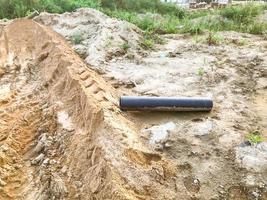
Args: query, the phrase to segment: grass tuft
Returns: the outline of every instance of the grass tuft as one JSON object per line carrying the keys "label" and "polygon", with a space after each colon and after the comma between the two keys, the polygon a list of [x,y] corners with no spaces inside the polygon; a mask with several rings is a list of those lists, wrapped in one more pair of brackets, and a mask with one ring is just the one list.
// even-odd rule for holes
{"label": "grass tuft", "polygon": [[264,139],[260,134],[258,131],[253,131],[255,132],[249,133],[246,137],[246,139],[253,145],[255,145],[259,143],[264,141]]}
{"label": "grass tuft", "polygon": [[124,42],[121,46],[121,48],[125,51],[127,51],[130,47],[129,43],[128,42]]}
{"label": "grass tuft", "polygon": [[74,35],[73,37],[72,35],[71,41],[76,45],[81,44],[82,40],[82,39],[81,35]]}

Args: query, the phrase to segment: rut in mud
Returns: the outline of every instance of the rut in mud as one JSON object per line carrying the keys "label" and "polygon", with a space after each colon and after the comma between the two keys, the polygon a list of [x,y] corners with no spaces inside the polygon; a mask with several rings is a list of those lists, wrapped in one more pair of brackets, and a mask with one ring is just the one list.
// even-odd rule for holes
{"label": "rut in mud", "polygon": [[[265,142],[254,145],[250,145],[245,142],[245,136],[248,132],[256,130],[266,132],[266,115],[262,111],[266,106],[265,96],[266,92],[266,42],[259,37],[243,34],[249,44],[244,46],[235,44],[240,35],[235,33],[223,33],[229,42],[221,46],[211,46],[194,43],[190,37],[174,36],[165,36],[166,44],[157,47],[158,51],[142,52],[137,43],[127,51],[118,50],[122,44],[132,38],[117,34],[110,43],[109,34],[114,34],[121,23],[110,19],[97,11],[82,9],[76,12],[59,15],[42,15],[35,20],[50,26],[69,40],[74,34],[71,30],[83,30],[80,34],[85,41],[73,47],[86,61],[89,66],[74,52],[64,38],[43,25],[30,20],[16,20],[0,28],[0,178],[0,199],[142,199],[146,200],[193,199],[267,199],[266,177],[267,173],[267,146]],[[211,113],[122,113],[117,106],[119,94],[182,96],[209,96],[214,99],[215,107]],[[128,28],[122,30],[134,35],[134,41],[138,42],[142,37],[141,31],[127,23]],[[90,61],[94,53],[95,48],[99,53],[95,60]],[[104,78],[92,70],[91,66],[101,72]],[[97,30],[99,34],[87,35],[92,30]],[[103,43],[94,42],[102,37]]]}

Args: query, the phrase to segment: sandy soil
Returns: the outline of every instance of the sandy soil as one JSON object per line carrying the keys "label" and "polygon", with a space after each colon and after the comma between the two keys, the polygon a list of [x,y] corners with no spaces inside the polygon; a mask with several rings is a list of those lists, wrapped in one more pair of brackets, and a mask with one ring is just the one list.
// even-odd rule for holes
{"label": "sandy soil", "polygon": [[[82,59],[74,52],[64,38],[46,27],[30,20],[16,20],[1,26],[0,31],[0,183],[0,199],[143,199],[147,200],[188,199],[267,199],[267,143],[263,142],[253,145],[249,144],[245,137],[249,132],[258,131],[266,138],[267,120],[266,111],[267,41],[260,37],[232,32],[219,33],[226,39],[220,46],[210,46],[190,36],[174,35],[164,36],[166,43],[155,47],[153,51],[141,50],[142,31],[131,25],[121,32],[116,29],[117,25],[124,23],[107,17],[96,11],[83,9],[77,12],[60,15],[43,14],[34,20],[48,25],[71,42],[73,26],[77,30],[84,29],[80,46],[88,54],[82,54],[75,43],[73,48],[81,55]],[[118,97],[122,94],[132,95],[169,96],[205,96],[212,97],[214,101],[214,110],[209,113],[195,113],[121,112],[118,107]],[[107,54],[104,43],[98,43],[98,36],[104,40],[108,38],[103,36],[106,32],[115,36]],[[121,54],[116,54],[125,40],[131,46]],[[101,23],[103,18],[106,24],[111,20],[114,27],[108,29]],[[133,35],[123,40],[115,33],[128,35],[129,31]],[[134,46],[130,44],[131,38],[136,38]],[[90,60],[97,53],[97,60]],[[98,34],[90,35],[98,29]],[[91,69],[97,69],[100,74]]]}

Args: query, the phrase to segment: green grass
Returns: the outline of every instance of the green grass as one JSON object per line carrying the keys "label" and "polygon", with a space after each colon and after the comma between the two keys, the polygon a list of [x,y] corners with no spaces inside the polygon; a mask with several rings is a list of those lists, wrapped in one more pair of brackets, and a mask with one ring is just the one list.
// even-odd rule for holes
{"label": "green grass", "polygon": [[82,39],[81,35],[74,35],[71,39],[71,40],[75,45],[80,44],[81,44],[82,40]]}
{"label": "green grass", "polygon": [[179,18],[183,18],[186,14],[187,13],[185,9],[176,6],[172,4],[169,4],[163,3],[159,0],[102,0],[101,2],[102,8],[107,9],[114,10],[112,11],[123,10],[129,12],[144,13],[148,12],[161,14],[162,15],[171,15],[175,16]]}
{"label": "green grass", "polygon": [[3,18],[9,18],[9,19],[13,18],[22,17],[26,16],[29,12],[34,10],[51,12],[52,13],[61,13],[69,11],[72,11],[78,8],[85,7],[90,7],[94,8],[99,9],[101,4],[100,0],[0,0],[0,19]]}
{"label": "green grass", "polygon": [[202,77],[205,73],[205,71],[203,67],[199,67],[201,68],[198,68],[197,73],[198,76]]}
{"label": "green grass", "polygon": [[[141,29],[152,34],[167,34],[178,33],[201,34],[205,32],[230,31],[234,31],[243,32],[260,35],[266,35],[267,23],[259,20],[257,18],[267,7],[266,3],[262,4],[250,3],[242,5],[228,6],[226,8],[209,11],[207,10],[189,11],[174,5],[160,2],[160,0],[78,0],[0,0],[0,18],[7,18],[24,17],[32,11],[34,10],[51,12],[52,13],[60,13],[68,11],[73,11],[78,8],[85,7],[90,7],[100,10],[110,16],[133,23]],[[146,39],[148,46],[152,45],[151,39]]]}
{"label": "green grass", "polygon": [[127,51],[130,47],[129,43],[128,42],[124,42],[121,46],[121,48],[125,51]]}
{"label": "green grass", "polygon": [[260,134],[258,131],[254,131],[256,132],[248,133],[250,134],[246,135],[246,139],[253,145],[257,144],[264,141],[264,139]]}
{"label": "green grass", "polygon": [[209,33],[206,39],[207,44],[211,46],[212,45],[219,45],[224,42],[224,38],[220,35],[217,33],[213,32],[209,32]]}
{"label": "green grass", "polygon": [[262,7],[256,4],[249,3],[251,4],[249,4],[237,6],[229,6],[225,8],[220,11],[221,16],[233,21],[241,23],[249,23],[249,22],[254,19],[252,18],[258,16],[261,12],[262,11]]}
{"label": "green grass", "polygon": [[201,34],[207,31],[217,32],[218,31],[232,31],[243,32],[260,35],[264,34],[267,29],[267,22],[258,22],[257,16],[261,14],[267,7],[264,3],[263,5],[249,3],[244,5],[238,6],[229,6],[225,8],[220,10],[210,11],[204,10],[188,12],[190,11],[184,11],[184,13],[178,17],[176,15],[168,14],[164,14],[158,15],[159,13],[155,12],[148,14],[140,16],[138,12],[134,11],[124,10],[116,10],[104,9],[104,12],[110,16],[118,18],[122,20],[128,21],[136,25],[143,30],[148,31],[159,34],[183,33],[196,34]]}

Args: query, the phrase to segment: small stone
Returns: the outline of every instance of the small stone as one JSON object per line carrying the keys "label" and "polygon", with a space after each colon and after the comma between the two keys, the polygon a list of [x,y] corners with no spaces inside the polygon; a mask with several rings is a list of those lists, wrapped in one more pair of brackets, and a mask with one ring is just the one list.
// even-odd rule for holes
{"label": "small stone", "polygon": [[1,77],[5,74],[5,70],[1,68],[0,69],[0,77]]}
{"label": "small stone", "polygon": [[213,122],[211,120],[207,120],[205,121],[200,123],[196,126],[194,135],[197,136],[204,136],[209,134],[212,130],[214,126]]}
{"label": "small stone", "polygon": [[222,95],[220,96],[218,96],[217,101],[220,102],[224,101],[225,99],[226,98]]}
{"label": "small stone", "polygon": [[1,146],[1,149],[3,152],[7,152],[9,148],[8,147],[8,146],[4,144],[4,145]]}
{"label": "small stone", "polygon": [[193,183],[194,181],[194,184],[199,184],[199,180],[198,179],[194,179]]}
{"label": "small stone", "polygon": [[259,188],[265,188],[265,183],[261,182],[258,184]]}
{"label": "small stone", "polygon": [[41,162],[41,160],[42,162],[44,158],[44,154],[42,153],[39,155],[33,160],[31,162],[32,165],[35,165]]}
{"label": "small stone", "polygon": [[57,161],[53,159],[49,161],[49,164],[52,165],[57,163]]}
{"label": "small stone", "polygon": [[61,170],[62,174],[66,174],[67,170],[67,166],[65,166],[67,165],[63,166]]}
{"label": "small stone", "polygon": [[225,194],[225,191],[222,190],[218,192],[221,194]]}
{"label": "small stone", "polygon": [[48,165],[49,163],[49,158],[46,158],[43,162],[44,165]]}
{"label": "small stone", "polygon": [[75,184],[77,188],[81,188],[83,184],[81,181],[75,181]]}
{"label": "small stone", "polygon": [[169,148],[173,145],[169,142],[166,142],[164,146],[167,148]]}
{"label": "small stone", "polygon": [[261,196],[260,195],[258,192],[254,191],[253,190],[252,195],[257,198]]}
{"label": "small stone", "polygon": [[0,186],[5,186],[7,183],[0,178]]}

